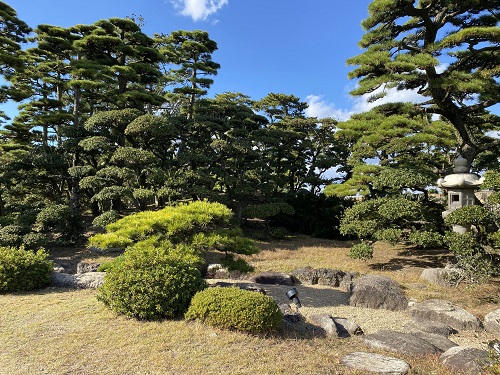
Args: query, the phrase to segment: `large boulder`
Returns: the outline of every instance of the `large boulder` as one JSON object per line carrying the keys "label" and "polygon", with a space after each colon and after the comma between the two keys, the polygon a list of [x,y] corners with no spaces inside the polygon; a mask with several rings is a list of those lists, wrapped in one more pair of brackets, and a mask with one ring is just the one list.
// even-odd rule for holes
{"label": "large boulder", "polygon": [[288,274],[279,272],[265,272],[254,275],[250,279],[250,281],[260,284],[288,285],[294,285],[294,282],[292,276]]}
{"label": "large boulder", "polygon": [[53,272],[52,275],[52,286],[69,288],[82,289],[96,289],[100,287],[104,283],[105,272],[89,272],[81,274],[72,274]]}
{"label": "large boulder", "polygon": [[437,322],[427,321],[422,321],[424,320],[418,321],[413,320],[404,326],[408,331],[418,331],[431,333],[440,335],[446,337],[448,337],[453,334],[457,334],[459,332],[452,327],[448,325]]}
{"label": "large boulder", "polygon": [[500,309],[497,309],[487,314],[484,319],[484,326],[485,330],[497,336],[500,336]]}
{"label": "large boulder", "polygon": [[369,346],[373,348],[395,352],[403,354],[424,356],[443,353],[444,352],[428,341],[412,334],[386,330],[367,335],[363,338],[364,342]]}
{"label": "large boulder", "polygon": [[448,325],[459,331],[464,330],[473,330],[478,331],[482,329],[482,325],[479,319],[472,314],[446,300],[429,299],[414,305],[409,309],[410,316],[417,321],[425,321],[438,322],[442,324]]}
{"label": "large boulder", "polygon": [[431,343],[431,344],[435,346],[439,349],[444,352],[453,347],[458,346],[456,343],[450,340],[444,336],[439,334],[420,331],[415,331],[417,332],[412,332],[412,334]]}
{"label": "large boulder", "polygon": [[395,281],[387,277],[379,275],[368,275],[359,278],[353,283],[352,292],[349,302],[350,306],[380,309],[384,309],[396,311],[406,309],[408,305],[408,301],[400,285]]}
{"label": "large boulder", "polygon": [[451,286],[454,279],[460,279],[461,271],[455,268],[426,268],[421,272],[420,278],[430,284],[437,285],[445,287]]}
{"label": "large boulder", "polygon": [[454,371],[474,375],[483,373],[489,362],[489,353],[484,350],[469,347],[457,346],[449,349],[440,356],[439,361]]}
{"label": "large boulder", "polygon": [[409,364],[402,360],[374,353],[359,352],[355,352],[343,356],[340,362],[343,365],[349,368],[366,372],[387,375],[406,375],[409,371]]}

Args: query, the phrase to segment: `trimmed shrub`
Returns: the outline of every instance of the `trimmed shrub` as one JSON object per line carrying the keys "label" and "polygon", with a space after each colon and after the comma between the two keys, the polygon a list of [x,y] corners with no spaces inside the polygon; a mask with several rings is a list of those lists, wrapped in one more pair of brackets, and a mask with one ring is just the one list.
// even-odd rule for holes
{"label": "trimmed shrub", "polygon": [[96,217],[94,219],[92,222],[92,226],[96,227],[100,226],[104,227],[113,222],[114,222],[120,218],[119,212],[112,210],[109,211],[107,211]]}
{"label": "trimmed shrub", "polygon": [[274,331],[280,328],[283,320],[283,316],[277,304],[271,297],[258,293],[237,288],[209,288],[196,294],[193,298],[190,306],[184,317],[189,320],[197,320],[209,325],[225,329],[229,329],[247,332],[255,334]]}
{"label": "trimmed shrub", "polygon": [[457,261],[457,266],[464,271],[464,274],[467,282],[472,283],[481,283],[486,281],[491,277],[494,272],[494,267],[491,258],[486,256],[482,247],[472,233],[468,232],[461,234],[453,232],[449,232],[444,237],[444,242],[454,254]]}
{"label": "trimmed shrub", "polygon": [[380,230],[375,233],[375,238],[378,240],[384,241],[392,245],[394,245],[398,243],[401,237],[402,231],[401,229],[389,228],[384,230]]}
{"label": "trimmed shrub", "polygon": [[182,316],[186,311],[193,296],[199,291],[205,288],[206,284],[194,262],[187,257],[180,256],[175,248],[166,244],[158,248],[144,244],[127,249],[122,258],[118,261],[107,271],[103,285],[99,290],[97,298],[116,312],[139,319],[148,320],[157,320]]}
{"label": "trimmed shrub", "polygon": [[48,255],[42,248],[36,252],[25,250],[24,247],[0,247],[0,292],[12,292],[27,291],[46,287],[50,283],[53,270],[53,263],[47,259]]}
{"label": "trimmed shrub", "polygon": [[369,259],[373,258],[373,249],[369,244],[365,242],[361,242],[361,243],[353,245],[350,250],[349,255],[350,258],[355,259]]}
{"label": "trimmed shrub", "polygon": [[409,242],[416,245],[420,248],[429,248],[438,247],[443,245],[443,237],[440,233],[429,231],[415,231],[410,234],[409,238]]}

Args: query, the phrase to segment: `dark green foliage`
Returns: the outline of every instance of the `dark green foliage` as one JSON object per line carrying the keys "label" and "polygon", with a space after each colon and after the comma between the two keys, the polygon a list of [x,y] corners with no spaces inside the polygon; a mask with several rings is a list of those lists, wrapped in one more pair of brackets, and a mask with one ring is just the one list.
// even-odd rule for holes
{"label": "dark green foliage", "polygon": [[238,271],[244,273],[248,273],[254,271],[254,267],[252,266],[242,258],[235,258],[232,254],[228,254],[228,255],[222,258],[221,261],[222,266],[230,271]]}
{"label": "dark green foliage", "polygon": [[53,270],[53,263],[47,259],[49,255],[42,249],[35,252],[26,250],[22,247],[0,247],[0,293],[11,292],[27,291],[46,287],[50,283]]}
{"label": "dark green foliage", "polygon": [[121,259],[108,269],[103,286],[99,290],[97,298],[116,312],[142,320],[157,320],[182,316],[187,309],[193,296],[207,286],[195,264],[192,260],[179,254],[173,246],[156,247],[147,245],[139,245],[127,250]]}
{"label": "dark green foliage", "polygon": [[397,244],[400,240],[402,233],[402,229],[389,228],[387,229],[377,231],[374,235],[377,240],[379,240],[387,242],[392,245],[393,245]]}
{"label": "dark green foliage", "polygon": [[91,224],[95,227],[100,226],[105,227],[109,224],[116,221],[120,218],[119,212],[112,210],[108,211],[107,211],[96,217],[94,219]]}
{"label": "dark green foliage", "polygon": [[370,238],[374,236],[377,231],[384,230],[390,227],[395,227],[401,229],[405,229],[409,227],[414,223],[422,216],[421,212],[422,208],[419,202],[414,201],[401,197],[370,199],[358,202],[353,206],[345,210],[340,226],[340,232],[345,235],[351,235],[360,238]]}
{"label": "dark green foliage", "polygon": [[443,245],[443,236],[439,233],[431,231],[414,231],[409,236],[409,242],[416,245],[420,248],[431,248],[438,247]]}
{"label": "dark green foliage", "polygon": [[353,245],[350,250],[349,255],[350,258],[355,259],[362,259],[364,260],[373,258],[373,249],[371,245],[363,241],[361,243]]}
{"label": "dark green foliage", "polygon": [[79,216],[74,214],[67,205],[59,204],[51,204],[41,210],[38,214],[33,227],[39,232],[44,233],[50,232],[57,233],[61,236],[57,239],[57,243],[62,244],[67,244],[76,242],[79,238],[81,236],[83,225]]}
{"label": "dark green foliage", "polygon": [[238,288],[209,288],[196,294],[192,300],[189,308],[184,317],[190,320],[198,320],[209,325],[225,329],[229,329],[247,332],[255,334],[274,331],[280,328],[283,320],[283,316],[276,302],[270,297],[255,292],[242,290]]}
{"label": "dark green foliage", "polygon": [[342,237],[338,229],[341,215],[345,208],[352,206],[351,202],[334,196],[328,197],[323,194],[316,194],[306,191],[299,191],[298,193],[286,195],[285,200],[294,210],[293,214],[278,214],[270,219],[270,227],[282,227],[293,233],[297,233],[309,235],[315,237],[333,239],[341,239]]}
{"label": "dark green foliage", "polygon": [[491,258],[486,255],[481,245],[473,233],[469,232],[462,234],[450,232],[444,236],[444,242],[453,253],[457,261],[457,265],[464,273],[467,282],[472,283],[481,283],[486,281],[494,274],[494,266]]}

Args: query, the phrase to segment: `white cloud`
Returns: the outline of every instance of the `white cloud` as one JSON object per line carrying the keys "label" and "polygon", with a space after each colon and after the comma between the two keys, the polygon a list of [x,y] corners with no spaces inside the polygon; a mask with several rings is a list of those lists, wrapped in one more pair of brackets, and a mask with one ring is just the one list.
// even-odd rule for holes
{"label": "white cloud", "polygon": [[344,121],[348,119],[351,114],[348,110],[340,109],[335,108],[334,104],[325,102],[322,96],[314,95],[308,95],[305,99],[308,105],[308,107],[305,111],[306,116],[309,117],[325,118],[330,117],[340,121]]}
{"label": "white cloud", "polygon": [[205,20],[211,15],[215,13],[223,7],[223,6],[228,4],[229,0],[170,0],[176,9],[180,9],[180,14],[191,17],[194,21]]}
{"label": "white cloud", "polygon": [[360,113],[368,111],[377,106],[388,103],[403,102],[420,103],[424,102],[429,99],[425,97],[412,90],[398,90],[395,88],[388,90],[385,96],[373,102],[369,102],[369,97],[374,94],[380,93],[383,89],[376,90],[375,93],[362,95],[361,97],[355,98],[351,112],[354,113]]}

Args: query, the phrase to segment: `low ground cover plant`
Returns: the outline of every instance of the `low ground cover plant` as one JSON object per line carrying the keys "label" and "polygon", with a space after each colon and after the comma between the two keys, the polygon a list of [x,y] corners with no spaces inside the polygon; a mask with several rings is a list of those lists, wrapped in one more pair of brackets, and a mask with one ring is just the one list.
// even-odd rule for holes
{"label": "low ground cover plant", "polygon": [[46,287],[50,282],[53,269],[53,263],[48,259],[48,255],[45,250],[41,249],[37,251],[26,250],[22,247],[0,247],[0,293],[27,291]]}
{"label": "low ground cover plant", "polygon": [[184,317],[189,320],[197,320],[209,325],[221,328],[242,331],[255,334],[264,333],[278,330],[281,326],[283,320],[283,316],[277,304],[271,297],[258,293],[237,288],[209,288],[197,293],[193,298],[190,306]]}

